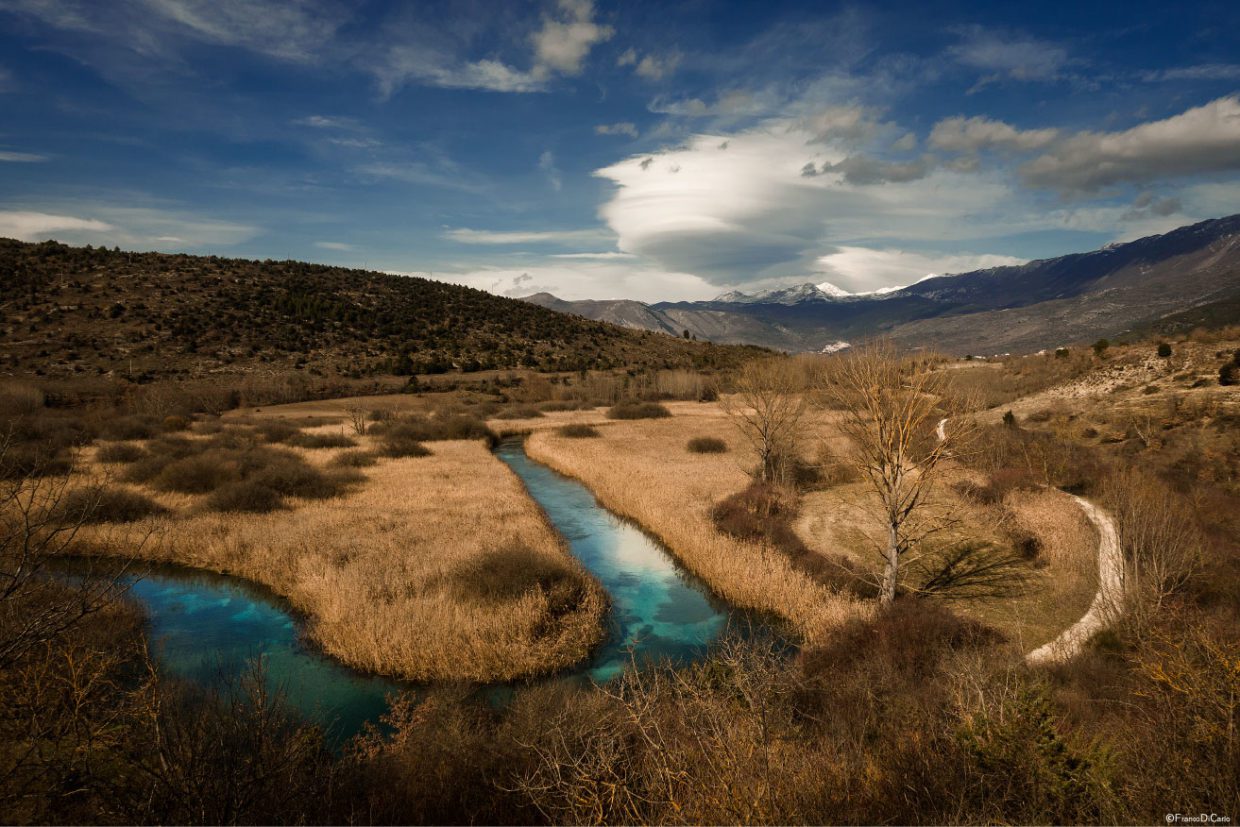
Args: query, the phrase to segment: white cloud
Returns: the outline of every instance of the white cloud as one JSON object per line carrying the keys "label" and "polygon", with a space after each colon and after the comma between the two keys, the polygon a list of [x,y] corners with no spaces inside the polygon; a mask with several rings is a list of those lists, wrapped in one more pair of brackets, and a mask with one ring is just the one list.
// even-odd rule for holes
{"label": "white cloud", "polygon": [[981,116],[971,117],[952,117],[941,120],[933,127],[928,140],[932,147],[949,152],[962,153],[974,153],[987,150],[1016,151],[1031,151],[1045,147],[1056,139],[1060,133],[1055,129],[1019,130],[1006,123]]}
{"label": "white cloud", "polygon": [[1149,181],[1169,177],[1240,170],[1240,97],[1230,95],[1163,120],[1145,123],[1121,132],[1080,132],[1056,143],[1044,154],[1021,167],[1021,175],[1028,184],[1073,193],[1089,193],[1114,184]]}
{"label": "white cloud", "polygon": [[107,223],[96,219],[27,211],[0,211],[0,237],[8,237],[26,241],[44,240],[55,237],[57,233],[89,233],[93,234],[112,232],[117,228]]}
{"label": "white cloud", "polygon": [[381,94],[386,98],[410,81],[445,88],[473,89],[500,92],[538,92],[545,88],[548,77],[547,73],[537,67],[531,71],[521,71],[496,60],[462,61],[432,48],[402,44],[391,47],[383,58],[369,67],[378,81]]}
{"label": "white cloud", "polygon": [[882,128],[877,112],[868,107],[856,105],[837,105],[827,107],[804,120],[802,127],[813,135],[813,140],[822,142],[839,141],[847,143],[855,143],[873,138]]}
{"label": "white cloud", "polygon": [[0,94],[13,92],[17,89],[17,85],[13,75],[10,71],[0,66]]}
{"label": "white cloud", "polygon": [[519,231],[494,231],[464,228],[450,228],[441,233],[444,238],[460,243],[478,245],[521,245],[534,243],[575,244],[590,242],[599,242],[604,243],[614,239],[605,231],[589,229],[585,230]]}
{"label": "white cloud", "polygon": [[259,233],[259,228],[180,212],[175,210],[116,206],[112,204],[95,204],[86,209],[74,208],[72,212],[84,213],[88,216],[70,214],[71,210],[50,206],[36,209],[0,211],[0,236],[9,236],[25,240],[57,239],[65,243],[118,245],[135,249],[175,250],[225,246],[250,240]]}
{"label": "white cloud", "polygon": [[631,254],[614,251],[606,252],[574,253],[556,254],[549,257],[555,259],[592,260],[604,261],[613,260],[635,260],[637,257]]}
{"label": "white cloud", "polygon": [[529,69],[521,69],[493,57],[473,60],[464,56],[471,50],[470,38],[455,37],[446,31],[426,28],[422,23],[405,39],[378,49],[376,58],[364,58],[363,62],[378,82],[381,94],[386,98],[409,82],[446,88],[472,89],[511,93],[543,92],[556,74],[570,76],[580,73],[592,46],[611,38],[612,28],[593,22],[593,4],[587,0],[559,0],[555,14],[545,16],[540,27],[530,34],[526,43],[532,51]]}
{"label": "white cloud", "polygon": [[619,237],[619,249],[653,259],[669,271],[690,272],[721,284],[756,278],[771,266],[797,261],[820,234],[823,220],[815,214],[813,190],[801,182],[800,169],[810,151],[805,148],[806,135],[793,135],[784,127],[749,131],[729,138],[727,150],[720,149],[723,135],[697,135],[681,147],[666,149],[652,156],[634,156],[595,173],[617,185],[615,193],[599,212]]}
{"label": "white cloud", "polygon": [[620,55],[616,65],[620,67],[632,66],[638,76],[651,81],[658,81],[674,73],[683,59],[681,53],[673,52],[663,56],[648,54],[640,57],[634,49],[630,48]]}
{"label": "white cloud", "polygon": [[355,249],[354,245],[342,242],[328,241],[316,241],[313,246],[323,249],[334,251],[351,251]]}
{"label": "white cloud", "polygon": [[104,4],[91,0],[4,0],[3,9],[37,19],[58,29],[116,38],[128,52],[149,57],[172,58],[176,55],[174,41],[178,38],[245,49],[281,60],[305,63],[317,61],[323,50],[350,16],[349,8],[333,0],[298,0],[292,3],[281,0],[118,0]]}
{"label": "white cloud", "polygon": [[891,144],[893,150],[904,152],[911,151],[917,147],[917,136],[911,130]]}
{"label": "white cloud", "polygon": [[1005,79],[1020,81],[1052,81],[1060,78],[1070,61],[1067,51],[1058,45],[1028,37],[997,32],[978,26],[959,28],[960,41],[948,50],[948,55],[963,65],[987,72],[974,88]]}
{"label": "white cloud", "polygon": [[593,21],[593,5],[591,0],[560,0],[559,7],[564,16],[559,19],[549,17],[544,20],[542,28],[532,36],[537,64],[570,75],[578,74],[581,70],[583,61],[595,44],[608,40],[614,32],[610,26],[600,25]]}
{"label": "white cloud", "polygon": [[1143,79],[1150,82],[1163,81],[1229,81],[1240,80],[1240,64],[1209,63],[1151,71],[1142,74]]}
{"label": "white cloud", "polygon": [[581,260],[562,263],[517,264],[464,269],[455,273],[436,273],[435,277],[504,295],[525,296],[540,292],[548,292],[567,300],[592,299],[633,299],[650,302],[706,299],[718,291],[701,279],[688,274],[672,272],[623,260]]}
{"label": "white cloud", "polygon": [[909,285],[931,274],[941,275],[1023,263],[1022,259],[1004,255],[963,253],[957,254],[946,254],[919,252],[898,249],[877,249],[855,246],[841,246],[833,252],[818,258],[816,264],[818,273],[831,283],[851,292],[866,292],[878,289]]}
{"label": "white cloud", "polygon": [[293,120],[293,125],[305,126],[320,129],[353,131],[361,128],[360,124],[351,118],[317,115],[312,115]]}
{"label": "white cloud", "polygon": [[931,168],[926,160],[920,159],[904,162],[889,162],[862,155],[851,155],[836,163],[824,163],[816,173],[811,163],[802,168],[802,177],[812,177],[819,174],[840,173],[845,181],[851,184],[860,185],[909,182],[926,177]]}
{"label": "white cloud", "polygon": [[466,174],[450,164],[439,163],[431,164],[420,161],[382,161],[358,166],[353,170],[358,174],[371,178],[392,180],[415,185],[477,193],[482,191],[483,185],[472,176]]}
{"label": "white cloud", "polygon": [[[630,156],[595,172],[616,187],[598,214],[617,235],[616,248],[664,271],[693,274],[716,286],[808,279],[826,265],[855,292],[902,284],[933,272],[952,272],[1014,262],[1006,254],[1014,237],[1051,231],[1069,231],[1116,238],[1138,231],[1160,232],[1177,224],[1236,211],[1223,191],[1194,199],[1170,189],[1138,202],[1118,203],[1109,198],[1083,205],[1047,204],[1045,194],[1023,185],[1015,160],[1000,151],[989,165],[958,163],[936,166],[930,156],[905,161],[886,155],[908,133],[857,106],[844,106],[815,122],[813,115],[773,118],[742,130],[704,132],[657,151]],[[936,145],[966,152],[986,148],[1055,156],[1076,138],[1051,130],[1019,130],[997,121],[963,118],[938,131]],[[1195,145],[1179,145],[1186,157],[1178,162],[1180,169],[1224,162],[1240,150],[1240,143],[1219,127],[1220,111],[1211,119],[1192,119]],[[1091,176],[1115,174],[1115,164],[1094,155],[1089,171],[1074,168],[1072,175],[1089,182]],[[954,257],[928,251],[952,247],[969,252]]]}
{"label": "white cloud", "polygon": [[146,9],[180,25],[187,34],[204,41],[240,47],[281,59],[298,62],[316,62],[322,47],[332,39],[338,29],[350,17],[346,6],[325,0],[298,0],[294,2],[272,2],[268,0],[140,0]]}
{"label": "white cloud", "polygon": [[630,122],[617,122],[619,123],[595,125],[594,132],[599,135],[627,135],[634,138],[638,138],[638,131],[636,125]]}
{"label": "white cloud", "polygon": [[554,153],[550,150],[546,150],[539,156],[538,167],[546,176],[549,183],[554,190],[558,192],[562,189],[562,174],[556,166]]}
{"label": "white cloud", "polygon": [[48,156],[39,154],[11,151],[6,151],[0,150],[0,162],[21,163],[33,163],[44,162],[48,160]]}

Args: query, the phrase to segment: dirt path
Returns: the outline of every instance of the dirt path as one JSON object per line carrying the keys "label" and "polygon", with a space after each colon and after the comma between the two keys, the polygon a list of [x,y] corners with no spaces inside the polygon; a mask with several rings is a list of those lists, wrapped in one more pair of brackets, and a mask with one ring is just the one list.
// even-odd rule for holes
{"label": "dirt path", "polygon": [[1055,639],[1026,655],[1026,662],[1032,665],[1048,664],[1065,661],[1078,654],[1091,637],[1106,626],[1119,612],[1122,606],[1124,569],[1122,553],[1113,519],[1105,511],[1081,497],[1072,496],[1089,520],[1097,527],[1099,534],[1098,564],[1099,568],[1099,589],[1089,609],[1084,616]]}
{"label": "dirt path", "polygon": [[[1098,562],[1099,570],[1099,588],[1086,614],[1056,638],[1026,655],[1026,662],[1032,665],[1041,665],[1066,661],[1077,655],[1092,636],[1104,628],[1122,610],[1124,562],[1116,528],[1112,517],[1098,506],[1078,496],[1070,494],[1099,532]],[[936,434],[939,441],[946,440],[945,426],[948,420],[944,418],[937,423]]]}

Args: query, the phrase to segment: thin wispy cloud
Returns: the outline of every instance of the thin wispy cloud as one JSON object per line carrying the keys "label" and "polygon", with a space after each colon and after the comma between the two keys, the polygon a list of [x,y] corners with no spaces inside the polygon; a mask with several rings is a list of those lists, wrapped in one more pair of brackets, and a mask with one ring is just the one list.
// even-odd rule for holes
{"label": "thin wispy cloud", "polygon": [[638,138],[639,132],[635,124],[631,122],[619,122],[611,124],[599,124],[594,127],[595,134],[602,135],[626,135],[632,138]]}
{"label": "thin wispy cloud", "polygon": [[48,156],[42,154],[23,152],[0,150],[0,162],[15,163],[40,163],[48,160]]}
{"label": "thin wispy cloud", "polygon": [[25,241],[45,240],[58,233],[76,233],[81,232],[95,234],[115,231],[114,226],[98,219],[30,211],[0,211],[0,237],[7,237]]}
{"label": "thin wispy cloud", "polygon": [[1141,76],[1145,81],[1235,81],[1240,80],[1240,64],[1228,63],[1209,63],[1187,66],[1182,66],[1152,71],[1143,72]]}
{"label": "thin wispy cloud", "polygon": [[516,246],[528,244],[578,244],[605,241],[610,237],[605,231],[592,229],[578,230],[506,231],[496,231],[465,228],[450,228],[441,233],[444,238],[461,244]]}

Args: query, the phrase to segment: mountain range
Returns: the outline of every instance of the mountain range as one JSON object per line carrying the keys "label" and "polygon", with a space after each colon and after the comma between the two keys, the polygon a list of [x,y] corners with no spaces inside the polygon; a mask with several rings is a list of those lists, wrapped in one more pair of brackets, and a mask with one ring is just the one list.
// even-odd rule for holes
{"label": "mountain range", "polygon": [[883,335],[909,346],[935,348],[960,355],[1031,351],[1138,331],[1172,332],[1192,324],[1234,321],[1240,293],[1240,213],[1089,252],[951,275],[931,276],[904,287],[854,295],[829,284],[805,283],[754,294],[732,291],[708,301],[646,303],[630,300],[566,301],[542,292],[523,300],[554,310],[629,327],[726,343],[753,344],[790,351],[823,351],[848,341]]}

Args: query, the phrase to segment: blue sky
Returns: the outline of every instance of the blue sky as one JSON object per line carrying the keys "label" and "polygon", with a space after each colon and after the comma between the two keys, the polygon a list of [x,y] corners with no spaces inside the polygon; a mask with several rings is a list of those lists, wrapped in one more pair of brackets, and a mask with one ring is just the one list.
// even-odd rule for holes
{"label": "blue sky", "polygon": [[1240,210],[1240,3],[842,4],[763,2],[339,2],[335,0],[0,0],[0,236],[263,258],[293,258],[433,276],[514,296],[547,289],[566,298],[688,299],[809,280],[860,292],[912,281],[932,272],[956,272],[1092,248]]}

